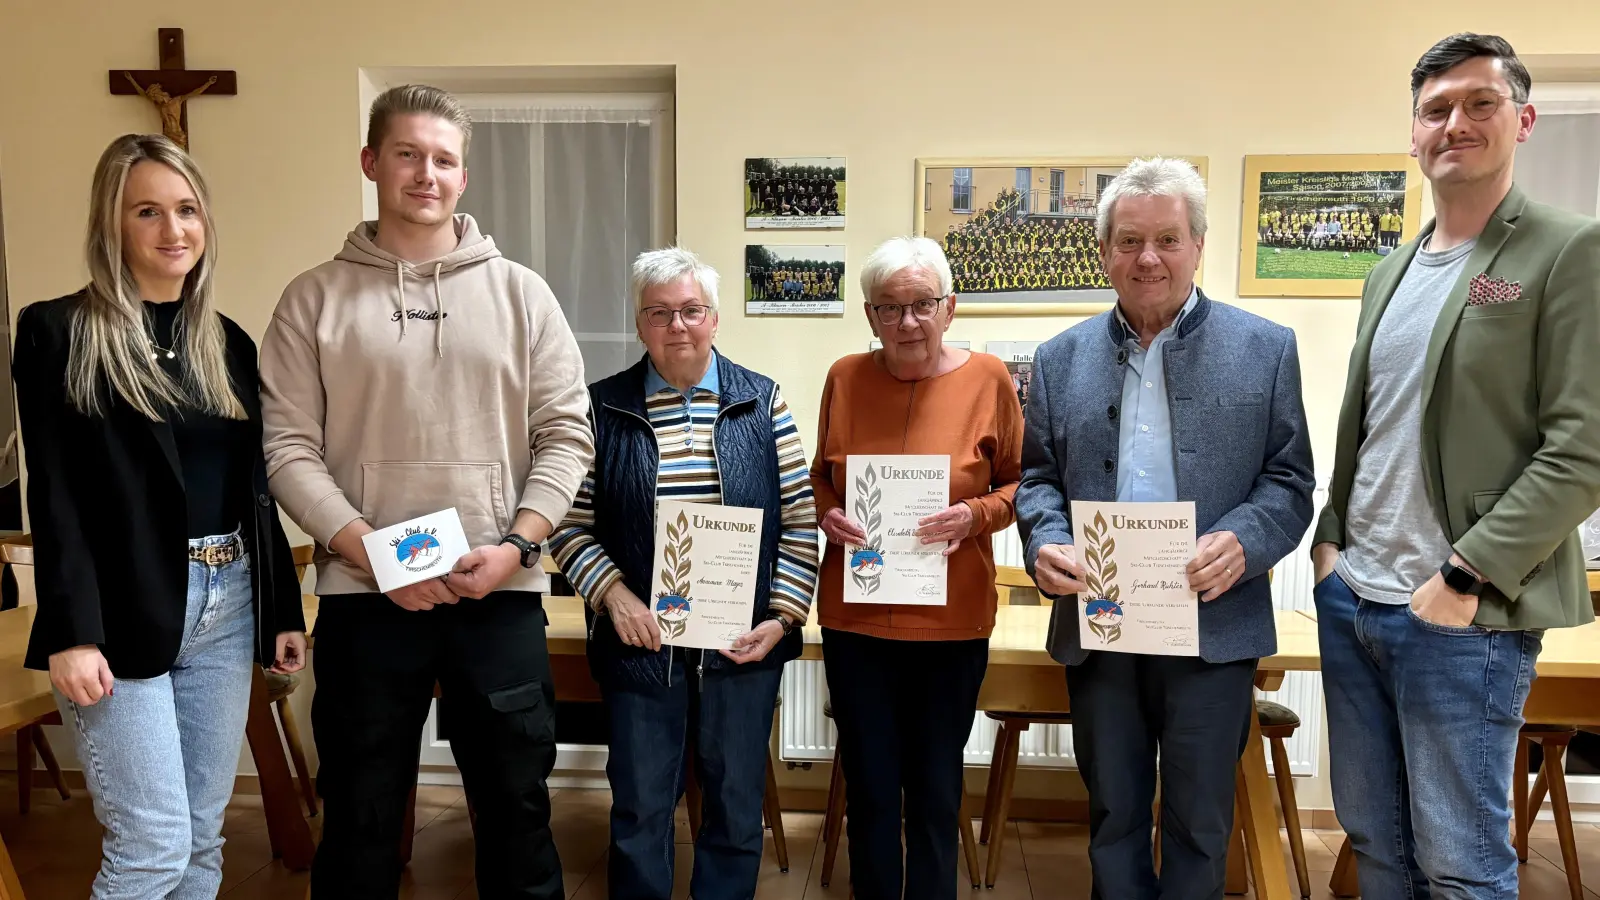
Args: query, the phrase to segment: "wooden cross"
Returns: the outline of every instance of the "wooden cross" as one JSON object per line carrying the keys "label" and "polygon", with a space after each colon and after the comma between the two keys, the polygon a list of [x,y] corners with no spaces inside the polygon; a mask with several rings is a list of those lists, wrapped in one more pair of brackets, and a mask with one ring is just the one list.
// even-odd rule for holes
{"label": "wooden cross", "polygon": [[112,95],[138,95],[144,97],[156,106],[161,116],[163,133],[187,151],[189,147],[186,102],[203,93],[232,96],[237,94],[235,70],[189,70],[185,68],[184,38],[182,28],[160,28],[158,32],[159,70],[110,70],[109,87]]}

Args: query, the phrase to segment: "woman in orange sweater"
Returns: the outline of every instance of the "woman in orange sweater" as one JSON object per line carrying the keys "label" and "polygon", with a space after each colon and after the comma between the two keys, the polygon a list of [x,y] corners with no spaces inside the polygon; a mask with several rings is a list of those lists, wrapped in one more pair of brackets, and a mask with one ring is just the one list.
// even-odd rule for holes
{"label": "woman in orange sweater", "polygon": [[[954,900],[963,756],[987,663],[988,638],[995,621],[995,575],[990,535],[1014,522],[1013,496],[1020,480],[1022,413],[1010,376],[998,358],[949,346],[942,341],[957,307],[949,264],[937,243],[921,237],[890,239],[870,255],[860,275],[866,314],[883,349],[842,358],[831,367],[823,390],[817,457],[810,472],[822,529],[829,540],[818,584],[826,670],[846,781],[851,882],[857,900]],[[924,543],[949,542],[947,603],[942,606],[843,602],[845,544],[864,545],[867,535],[844,509],[847,457],[856,454],[934,454],[950,456],[950,507],[919,522]]]}

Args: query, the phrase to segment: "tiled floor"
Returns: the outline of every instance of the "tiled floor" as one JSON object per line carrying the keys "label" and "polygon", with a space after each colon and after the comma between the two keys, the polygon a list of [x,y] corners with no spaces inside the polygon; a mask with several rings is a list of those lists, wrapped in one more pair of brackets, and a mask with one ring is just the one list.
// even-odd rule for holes
{"label": "tiled floor", "polygon": [[[14,780],[0,779],[0,830],[18,868],[28,900],[83,900],[100,860],[98,832],[87,797],[80,793],[66,804],[51,793],[35,791],[32,812],[24,818],[16,813]],[[1008,825],[1003,871],[993,892],[983,892],[984,900],[1076,900],[1089,897],[1086,826],[1025,822]],[[416,842],[401,897],[411,900],[477,900],[472,881],[472,837],[461,790],[426,786],[419,790]],[[259,797],[238,794],[229,808],[226,825],[224,900],[301,900],[307,875],[288,872],[271,858]],[[553,826],[564,865],[567,895],[574,900],[605,900],[608,792],[572,789],[555,792]],[[757,896],[763,900],[844,900],[848,894],[848,858],[843,846],[829,888],[821,887],[821,815],[790,812],[784,816],[791,866],[789,873],[779,873],[769,840]],[[1568,895],[1553,825],[1539,822],[1534,829],[1531,862],[1523,868],[1522,898],[1565,900]],[[1314,900],[1331,898],[1327,885],[1342,834],[1308,831],[1304,832]],[[1586,900],[1600,900],[1600,826],[1579,825],[1579,850],[1589,886]],[[680,812],[676,898],[686,897],[692,850],[687,843],[687,826]]]}

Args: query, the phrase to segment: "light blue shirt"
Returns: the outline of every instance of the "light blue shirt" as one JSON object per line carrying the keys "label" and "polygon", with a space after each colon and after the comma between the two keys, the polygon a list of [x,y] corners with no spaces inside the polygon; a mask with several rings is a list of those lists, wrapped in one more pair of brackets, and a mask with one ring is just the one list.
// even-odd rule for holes
{"label": "light blue shirt", "polygon": [[1169,400],[1164,370],[1163,348],[1166,343],[1176,337],[1178,325],[1197,305],[1198,291],[1192,287],[1190,296],[1171,324],[1157,335],[1148,348],[1141,347],[1138,335],[1127,322],[1118,306],[1115,313],[1125,335],[1122,346],[1128,353],[1122,395],[1117,483],[1117,500],[1121,502],[1177,502],[1176,468]]}
{"label": "light blue shirt", "polygon": [[662,377],[654,365],[653,360],[648,362],[644,390],[647,398],[663,390],[675,390],[683,396],[686,409],[691,403],[695,390],[704,390],[720,397],[720,386],[716,353],[713,349],[706,373],[700,380],[687,391],[679,391]]}

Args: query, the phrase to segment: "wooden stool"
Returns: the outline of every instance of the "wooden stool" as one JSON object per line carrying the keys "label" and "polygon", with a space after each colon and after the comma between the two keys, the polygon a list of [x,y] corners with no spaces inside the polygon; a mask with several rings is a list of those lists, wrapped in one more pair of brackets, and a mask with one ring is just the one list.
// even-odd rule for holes
{"label": "wooden stool", "polygon": [[1301,896],[1309,900],[1311,888],[1293,781],[1285,744],[1301,724],[1298,716],[1290,707],[1268,700],[1258,699],[1254,702],[1261,735],[1269,741],[1273,770]]}
{"label": "wooden stool", "polygon": [[[1570,893],[1573,900],[1583,900],[1585,893],[1582,885],[1568,795],[1564,775],[1565,751],[1578,730],[1574,727],[1530,724],[1522,728],[1518,738],[1514,776],[1514,843],[1519,861],[1526,862],[1528,858],[1528,834],[1548,791]],[[1543,749],[1543,759],[1530,799],[1528,789],[1529,746],[1537,742]]]}
{"label": "wooden stool", "polygon": [[[828,887],[836,859],[846,811],[846,786],[839,751],[836,745],[826,805],[823,835],[824,855],[820,883],[822,887]],[[966,811],[966,792],[963,784],[961,813],[958,824],[964,859],[967,867],[972,888],[979,889],[978,860],[971,820]],[[830,701],[824,701],[823,714],[830,719],[834,718]]]}
{"label": "wooden stool", "polygon": [[[763,805],[763,816],[773,835],[774,851],[782,873],[789,872],[789,858],[781,815],[781,806],[775,774],[776,761],[769,752],[766,771]],[[693,767],[693,739],[688,742],[688,751],[685,755],[686,778],[685,787],[686,810],[688,815],[691,840],[697,839],[701,824],[702,808],[702,794]],[[780,709],[782,701],[780,694],[776,704]]]}
{"label": "wooden stool", "polygon": [[989,711],[985,714],[1000,724],[992,755],[979,841],[989,846],[988,858],[984,870],[984,884],[992,890],[999,873],[1004,843],[1004,830],[1008,817],[1020,751],[1020,740],[1032,724],[1067,724],[1072,720],[1069,713]]}

